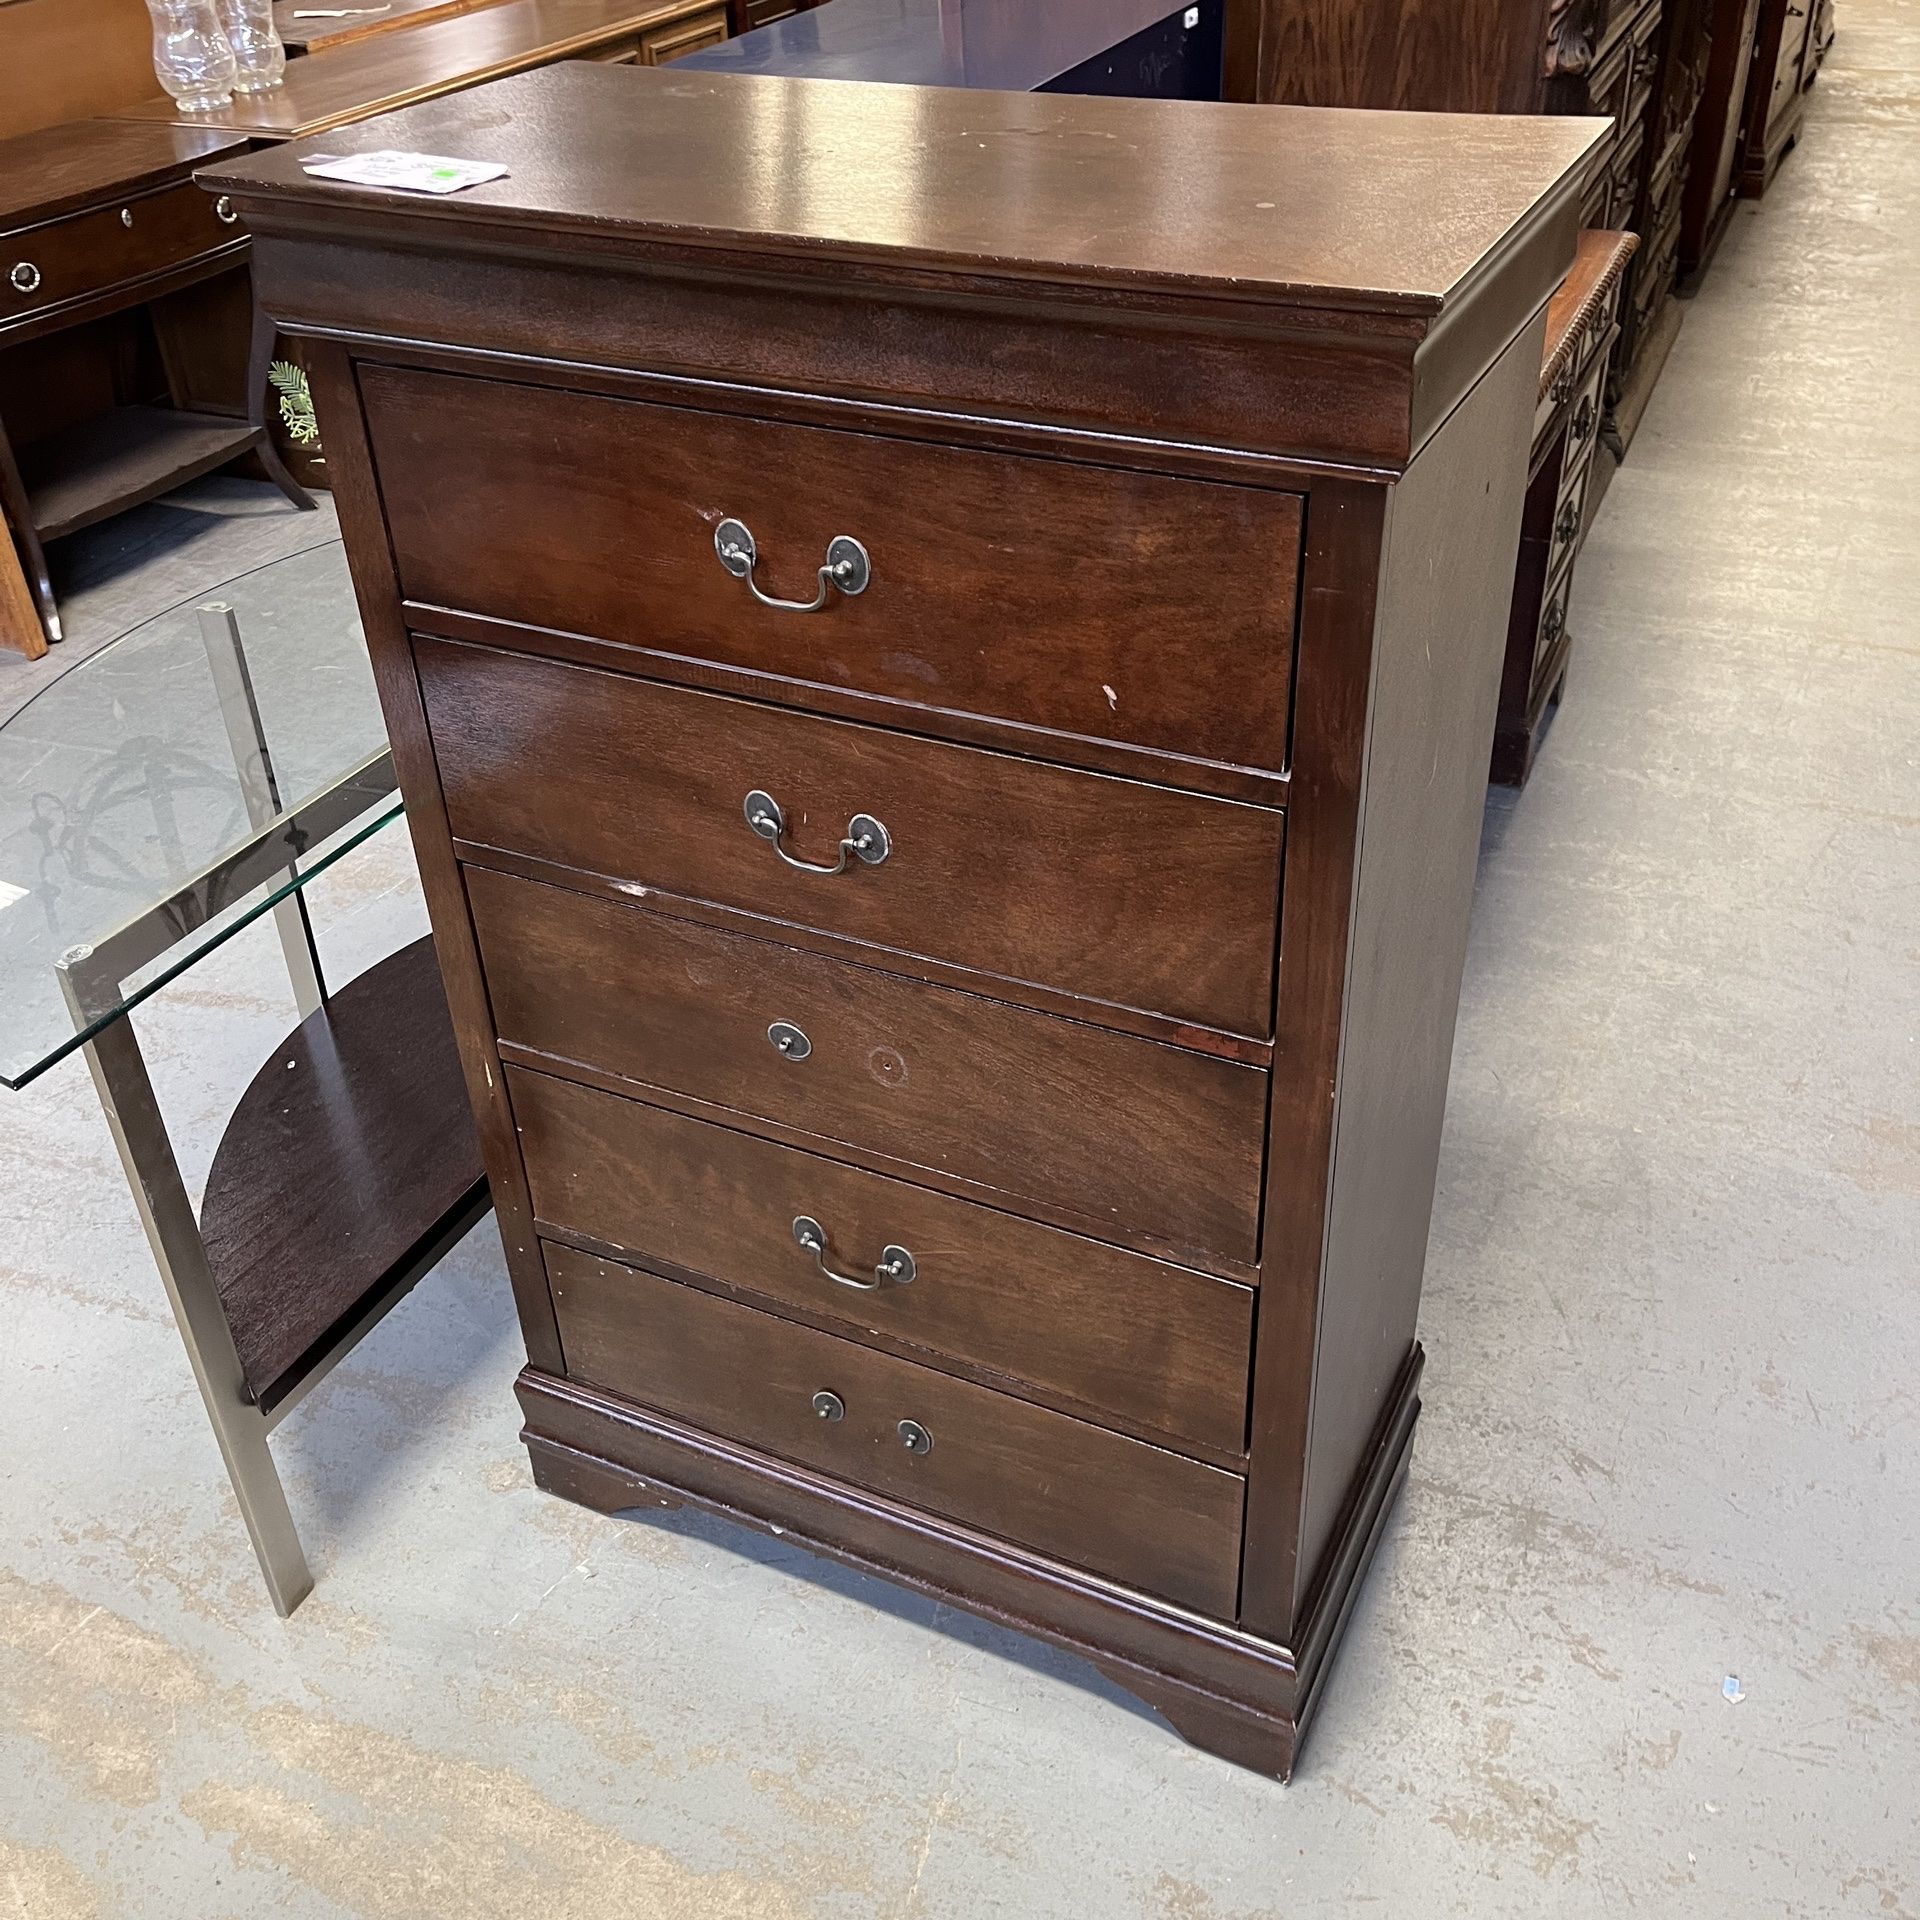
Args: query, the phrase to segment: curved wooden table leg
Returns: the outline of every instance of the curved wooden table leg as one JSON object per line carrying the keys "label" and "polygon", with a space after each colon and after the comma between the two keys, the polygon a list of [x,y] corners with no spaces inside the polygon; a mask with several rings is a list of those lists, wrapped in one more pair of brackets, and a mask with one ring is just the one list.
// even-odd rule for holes
{"label": "curved wooden table leg", "polygon": [[261,435],[256,454],[272,480],[293,504],[306,511],[317,507],[312,495],[291,475],[275,446],[266,408],[275,329],[271,319],[255,299],[247,376],[248,419]]}

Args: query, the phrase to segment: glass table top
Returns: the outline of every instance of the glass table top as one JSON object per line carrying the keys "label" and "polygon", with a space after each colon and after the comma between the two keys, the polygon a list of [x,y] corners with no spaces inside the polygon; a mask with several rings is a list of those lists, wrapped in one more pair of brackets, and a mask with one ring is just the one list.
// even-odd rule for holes
{"label": "glass table top", "polygon": [[[399,814],[383,724],[341,546],[330,544],[262,566],[141,625],[67,671],[0,726],[0,1086],[20,1087]],[[198,610],[211,602],[232,608],[268,756],[237,754],[220,688]]]}

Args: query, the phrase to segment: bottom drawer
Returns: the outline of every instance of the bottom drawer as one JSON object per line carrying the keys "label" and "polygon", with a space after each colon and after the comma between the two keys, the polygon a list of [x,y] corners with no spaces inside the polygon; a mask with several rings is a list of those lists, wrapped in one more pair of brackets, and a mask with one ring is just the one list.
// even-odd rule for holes
{"label": "bottom drawer", "polygon": [[659,1410],[706,1430],[1222,1619],[1236,1613],[1244,1483],[1239,1477],[1118,1434],[673,1282],[548,1243],[545,1258],[569,1377]]}

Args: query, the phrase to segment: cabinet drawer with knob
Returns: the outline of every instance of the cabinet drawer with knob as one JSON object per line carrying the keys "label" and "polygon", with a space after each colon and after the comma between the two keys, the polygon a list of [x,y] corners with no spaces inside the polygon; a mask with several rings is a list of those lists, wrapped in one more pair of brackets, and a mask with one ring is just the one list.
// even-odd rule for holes
{"label": "cabinet drawer with knob", "polygon": [[1132,1234],[1250,1267],[1256,1259],[1269,1075],[1256,1068],[717,929],[653,911],[469,866],[466,889],[501,1046],[524,1064],[574,1063],[639,1089],[651,1087],[807,1137],[821,1147],[935,1175],[1015,1207],[1033,1203],[1079,1217],[1094,1235]]}
{"label": "cabinet drawer with knob", "polygon": [[1251,1289],[704,1121],[512,1066],[506,1078],[539,1227],[582,1237],[639,1259],[760,1295],[773,1305],[845,1323],[856,1338],[879,1338],[988,1375],[1014,1392],[1030,1391],[1231,1456],[1244,1450],[1253,1310]]}
{"label": "cabinet drawer with knob", "polygon": [[[766,677],[765,696],[809,705],[819,687],[888,703],[875,713],[939,733],[950,715],[1267,771],[1285,768],[1303,518],[1297,494],[377,365],[361,371],[360,388],[402,591],[412,603],[518,624],[533,647],[542,628],[635,648],[637,659],[708,662]],[[564,563],[575,552],[593,553],[591,569]]]}
{"label": "cabinet drawer with knob", "polygon": [[[611,879],[620,887],[701,902],[887,949],[883,963],[912,969],[915,957],[1259,1039],[1271,1032],[1283,820],[1278,811],[516,654],[416,637],[414,652],[452,831],[472,858],[491,848]],[[570,745],[536,786],[524,771],[556,729]]]}
{"label": "cabinet drawer with knob", "polygon": [[145,280],[216,251],[243,243],[247,237],[229,202],[213,199],[189,182],[163,190],[88,208],[36,226],[17,228],[0,236],[0,328],[10,321],[60,309],[109,290]]}
{"label": "cabinet drawer with knob", "polygon": [[1021,1399],[662,1278],[548,1242],[544,1256],[569,1377],[861,1488],[900,1500],[1216,1616],[1231,1618],[1236,1607],[1245,1483],[1240,1476]]}

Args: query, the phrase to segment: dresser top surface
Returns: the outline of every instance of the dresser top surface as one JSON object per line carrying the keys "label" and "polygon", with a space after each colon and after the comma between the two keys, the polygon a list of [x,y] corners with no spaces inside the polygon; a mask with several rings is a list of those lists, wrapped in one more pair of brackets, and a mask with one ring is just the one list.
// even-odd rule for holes
{"label": "dresser top surface", "polygon": [[269,229],[349,214],[360,229],[369,210],[422,238],[437,225],[471,239],[487,227],[566,239],[882,265],[923,271],[1395,312],[1431,312],[1456,298],[1530,229],[1541,202],[1566,189],[1608,124],[1600,119],[1400,114],[947,89],[570,64],[525,74],[328,134],[317,149],[329,154],[395,148],[507,165],[507,176],[449,197],[356,188],[306,176],[298,147],[251,154],[205,173]]}
{"label": "dresser top surface", "polygon": [[108,119],[92,119],[62,123],[0,142],[0,227],[29,223],[144,188],[245,146],[245,136],[228,130],[144,124]]}

